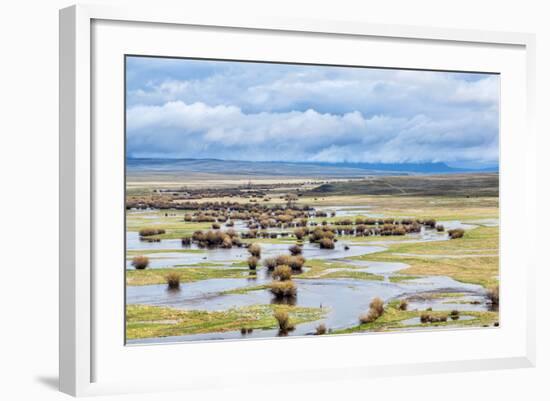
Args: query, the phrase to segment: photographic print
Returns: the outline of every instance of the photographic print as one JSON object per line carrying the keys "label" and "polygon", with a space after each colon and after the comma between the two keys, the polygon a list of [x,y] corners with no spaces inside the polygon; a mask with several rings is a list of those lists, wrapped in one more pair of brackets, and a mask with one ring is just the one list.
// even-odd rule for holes
{"label": "photographic print", "polygon": [[339,66],[135,56],[125,56],[125,210],[126,344],[312,336],[360,333],[498,327],[499,321],[499,74]]}

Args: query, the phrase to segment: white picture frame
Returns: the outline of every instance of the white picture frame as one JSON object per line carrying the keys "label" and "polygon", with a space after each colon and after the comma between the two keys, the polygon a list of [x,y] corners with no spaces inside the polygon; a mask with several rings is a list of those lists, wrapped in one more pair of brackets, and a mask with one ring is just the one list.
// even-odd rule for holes
{"label": "white picture frame", "polygon": [[[521,129],[522,144],[508,129],[504,130],[505,147],[501,148],[502,161],[501,174],[508,180],[501,191],[501,217],[513,222],[526,218],[530,226],[536,216],[535,195],[536,191],[535,134],[532,126],[534,106],[534,36],[529,34],[369,24],[364,22],[302,20],[237,16],[219,17],[195,14],[186,9],[168,10],[153,8],[113,8],[106,6],[79,5],[60,10],[60,390],[75,396],[127,392],[207,388],[232,385],[230,373],[238,374],[246,371],[246,366],[268,343],[275,353],[281,350],[281,344],[310,356],[310,363],[297,364],[293,371],[293,380],[316,380],[346,378],[360,379],[384,375],[415,374],[535,366],[534,274],[536,260],[528,242],[518,243],[517,247],[528,255],[520,275],[503,282],[503,298],[509,293],[518,300],[516,309],[510,307],[510,319],[503,318],[502,338],[498,338],[495,330],[480,332],[470,330],[457,334],[465,343],[474,338],[494,344],[494,349],[465,353],[463,358],[448,356],[420,359],[412,353],[403,359],[384,360],[371,353],[372,360],[352,359],[331,363],[331,356],[337,356],[345,343],[332,337],[323,338],[322,348],[328,352],[324,363],[314,357],[320,342],[302,339],[289,341],[269,340],[224,344],[186,344],[185,353],[193,358],[212,358],[211,352],[243,360],[233,366],[223,366],[206,374],[207,367],[186,370],[185,381],[160,375],[123,375],[122,368],[142,359],[145,365],[169,360],[170,352],[183,352],[179,344],[153,347],[134,347],[126,361],[107,358],[106,332],[99,336],[96,325],[118,331],[104,320],[104,307],[95,304],[98,288],[103,286],[102,276],[94,273],[94,267],[99,259],[97,235],[103,224],[100,220],[103,208],[98,194],[105,193],[98,177],[110,169],[115,154],[104,153],[106,136],[97,144],[93,129],[101,124],[93,118],[103,118],[94,101],[93,75],[101,71],[101,61],[95,59],[106,43],[101,37],[104,33],[117,35],[109,51],[120,52],[123,46],[117,46],[139,35],[139,30],[157,27],[146,46],[180,28],[191,27],[198,30],[251,35],[257,34],[278,35],[335,38],[344,41],[367,39],[434,45],[444,51],[445,46],[454,46],[457,52],[470,48],[510,49],[509,57],[518,67],[508,66],[511,86],[520,93],[511,105],[520,105],[516,111],[503,106],[502,112],[511,115],[504,125]],[[356,347],[366,342],[396,341],[401,334],[345,337],[346,346]],[[268,382],[270,378],[261,376],[266,372],[286,373],[281,366],[266,368],[255,366],[250,377]],[[501,259],[514,261],[518,251],[502,247],[514,238],[505,236],[501,243]],[[119,305],[122,294],[111,293],[107,286],[100,296]],[[449,341],[453,332],[433,336],[434,343]],[[94,42],[94,24],[107,26]],[[426,341],[424,334],[406,334],[415,341]],[[497,65],[509,59],[494,59],[494,72],[501,72]],[[165,43],[161,51],[166,55],[175,44]],[[114,110],[122,93],[118,93],[113,99]],[[101,371],[107,364],[113,367],[108,374]],[[505,342],[510,346],[507,352],[498,347]],[[122,123],[123,109],[119,108],[120,120],[114,125]],[[422,64],[419,60],[411,60],[412,65]],[[510,91],[504,91],[503,97],[511,96]],[[511,189],[521,184],[522,190]],[[129,32],[126,38],[120,32]],[[119,23],[127,25],[115,27]]]}

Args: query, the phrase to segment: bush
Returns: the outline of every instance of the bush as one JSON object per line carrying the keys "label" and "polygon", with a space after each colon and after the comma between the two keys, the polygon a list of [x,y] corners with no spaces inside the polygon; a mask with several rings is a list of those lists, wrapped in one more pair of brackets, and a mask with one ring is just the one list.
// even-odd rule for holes
{"label": "bush", "polygon": [[294,234],[298,240],[302,240],[304,237],[306,233],[304,229],[302,228],[298,228],[294,230]]}
{"label": "bush", "polygon": [[427,323],[431,321],[431,315],[428,313],[422,313],[420,317],[421,324],[422,323]]}
{"label": "bush", "polygon": [[261,254],[261,248],[259,244],[251,244],[248,248],[248,252],[253,256],[260,258]]}
{"label": "bush", "polygon": [[281,265],[290,265],[291,257],[290,255],[278,255],[275,259],[276,266]]}
{"label": "bush", "polygon": [[212,225],[212,229],[220,229],[220,224],[218,223],[213,223]]}
{"label": "bush", "polygon": [[275,258],[266,258],[263,263],[266,268],[268,268],[268,270],[273,270],[277,266],[277,262]]}
{"label": "bush", "polygon": [[424,225],[431,228],[435,228],[436,226],[436,221],[433,219],[425,219],[423,223]]}
{"label": "bush", "polygon": [[297,292],[296,285],[290,280],[285,281],[274,281],[268,285],[269,290],[275,297],[280,299],[285,298],[291,298],[296,296]]}
{"label": "bush", "polygon": [[463,237],[465,232],[464,230],[459,228],[460,229],[452,229],[448,230],[448,233],[451,239],[456,239],[461,238]]}
{"label": "bush", "polygon": [[132,265],[135,269],[140,270],[145,269],[149,264],[149,258],[145,256],[139,255],[141,256],[135,256],[132,260]]}
{"label": "bush", "polygon": [[406,311],[408,307],[408,303],[407,301],[403,299],[404,300],[400,300],[400,302],[398,306],[399,310],[404,311]]}
{"label": "bush", "polygon": [[300,271],[302,268],[305,262],[306,261],[304,257],[300,255],[296,256],[290,256],[288,259],[288,264],[292,270],[296,271]]}
{"label": "bush", "polygon": [[276,266],[273,272],[272,277],[281,281],[286,281],[291,279],[292,275],[292,269],[287,265],[278,265],[280,266]]}
{"label": "bush", "polygon": [[438,225],[437,224],[436,229],[438,232],[443,232],[444,230],[444,226],[442,225]]}
{"label": "bush", "polygon": [[195,231],[192,235],[192,240],[196,242],[200,242],[205,240],[206,236],[204,232],[202,231]]}
{"label": "bush", "polygon": [[499,287],[498,285],[496,286],[491,288],[487,290],[486,295],[490,303],[494,306],[498,306],[499,304]]}
{"label": "bush", "polygon": [[192,237],[192,241],[198,244],[199,247],[203,247],[216,248],[214,247],[231,248],[233,245],[233,241],[230,235],[224,232],[217,230],[205,232],[201,231],[197,231],[193,233]]}
{"label": "bush", "polygon": [[289,315],[287,311],[282,309],[278,309],[274,312],[273,316],[276,320],[278,324],[279,328],[280,331],[284,333],[294,329],[294,326],[291,325]]}
{"label": "bush", "polygon": [[320,248],[323,249],[334,249],[335,245],[333,240],[328,238],[322,238],[319,242]]}
{"label": "bush", "polygon": [[454,320],[458,320],[459,318],[459,311],[457,310],[452,310],[450,314],[451,319]]}
{"label": "bush", "polygon": [[258,264],[259,259],[258,258],[254,256],[250,256],[247,260],[248,265],[251,270],[255,270]]}
{"label": "bush", "polygon": [[447,315],[439,316],[434,315],[425,312],[421,314],[420,319],[421,323],[431,323],[446,322],[448,319]]}
{"label": "bush", "polygon": [[405,235],[406,233],[406,229],[402,226],[398,226],[392,231],[392,235]]}
{"label": "bush", "polygon": [[238,238],[238,233],[233,229],[231,228],[225,231],[226,236],[227,235],[231,238],[233,239]]}
{"label": "bush", "polygon": [[229,236],[225,236],[227,237],[224,237],[221,245],[220,246],[221,248],[228,249],[232,248],[233,244],[233,240]]}
{"label": "bush", "polygon": [[379,297],[375,297],[371,302],[369,306],[369,310],[367,314],[362,314],[359,319],[361,323],[369,323],[373,322],[379,318],[384,312],[384,302]]}
{"label": "bush", "polygon": [[191,237],[185,237],[181,238],[181,240],[182,246],[189,246],[191,243]]}
{"label": "bush", "polygon": [[318,242],[322,239],[325,238],[333,240],[334,236],[335,236],[331,228],[326,227],[324,228],[317,228],[310,234],[309,238],[310,242]]}
{"label": "bush", "polygon": [[316,335],[322,335],[326,334],[327,330],[325,324],[321,324],[316,327]]}
{"label": "bush", "polygon": [[382,299],[378,297],[375,297],[371,302],[369,306],[371,311],[372,309],[378,317],[382,315],[384,312],[384,303]]}
{"label": "bush", "polygon": [[150,228],[144,228],[139,231],[139,235],[142,237],[158,235],[166,233],[164,229]]}
{"label": "bush", "polygon": [[292,255],[298,255],[302,254],[302,247],[298,245],[293,245],[289,247],[289,250]]}
{"label": "bush", "polygon": [[166,281],[169,289],[179,289],[180,287],[180,274],[179,274],[175,272],[171,272],[166,275]]}
{"label": "bush", "polygon": [[370,312],[365,313],[360,315],[359,320],[361,324],[365,324],[373,322],[377,319],[377,317],[369,311]]}

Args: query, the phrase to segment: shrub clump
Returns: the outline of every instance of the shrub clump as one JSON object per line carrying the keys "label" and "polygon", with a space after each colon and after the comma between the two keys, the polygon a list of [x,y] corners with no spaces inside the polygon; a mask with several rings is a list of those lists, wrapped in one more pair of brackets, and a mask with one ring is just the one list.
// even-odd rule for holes
{"label": "shrub clump", "polygon": [[191,237],[193,242],[197,243],[198,246],[202,248],[214,248],[219,247],[228,249],[235,245],[239,243],[239,238],[232,238],[228,233],[218,230],[214,230],[206,232],[200,231],[195,231]]}
{"label": "shrub clump", "polygon": [[302,228],[298,228],[294,230],[294,234],[298,240],[302,240],[304,237],[306,233],[306,231]]}
{"label": "shrub clump", "polygon": [[321,249],[334,249],[335,246],[334,241],[333,239],[327,238],[321,238],[323,239],[319,240],[319,244]]}
{"label": "shrub clump", "polygon": [[284,281],[274,281],[269,284],[268,287],[271,293],[278,299],[291,298],[295,297],[297,293],[296,285],[290,280]]}
{"label": "shrub clump", "polygon": [[423,223],[424,225],[430,228],[435,228],[436,226],[436,221],[433,219],[427,219],[423,221]]}
{"label": "shrub clump", "polygon": [[290,253],[295,256],[298,255],[302,254],[302,247],[298,245],[293,245],[289,247],[289,249]]}
{"label": "shrub clump", "polygon": [[296,271],[300,271],[305,263],[306,259],[303,256],[300,255],[296,256],[290,256],[288,260],[288,264],[292,270]]}
{"label": "shrub clump", "polygon": [[256,270],[258,263],[259,259],[258,258],[254,256],[250,256],[247,260],[248,265],[250,270]]}
{"label": "shrub clump", "polygon": [[443,232],[444,230],[444,226],[442,225],[438,225],[437,224],[436,229],[438,232]]}
{"label": "shrub clump", "polygon": [[373,322],[379,318],[384,312],[384,303],[382,299],[376,296],[371,302],[369,306],[369,311],[366,313],[361,315],[359,319],[361,323],[369,323]]}
{"label": "shrub clump", "polygon": [[140,237],[144,237],[158,235],[165,234],[165,230],[164,229],[150,228],[144,228],[139,231],[139,233]]}
{"label": "shrub clump", "polygon": [[[323,228],[317,228],[310,234],[309,238],[310,242],[315,243],[313,242],[318,242],[324,238],[330,239],[333,240],[335,235],[333,231],[330,227],[325,227]],[[325,223],[326,226],[326,222],[322,222]]]}
{"label": "shrub clump", "polygon": [[251,244],[248,248],[248,252],[253,256],[259,258],[260,258],[261,254],[261,248],[259,244]]}
{"label": "shrub clump", "polygon": [[452,310],[450,314],[451,315],[449,315],[452,320],[458,320],[460,314],[458,310]]}
{"label": "shrub clump", "polygon": [[420,319],[421,323],[431,323],[446,322],[448,319],[447,315],[445,315],[439,316],[424,312],[424,313],[421,314]]}
{"label": "shrub clump", "polygon": [[402,311],[406,311],[408,307],[408,303],[405,299],[401,299],[398,306],[398,309]]}
{"label": "shrub clump", "polygon": [[138,270],[142,270],[149,266],[149,258],[146,256],[141,255],[139,256],[135,256],[132,260],[132,266],[136,269]]}
{"label": "shrub clump", "polygon": [[491,305],[496,306],[500,305],[499,304],[499,287],[498,285],[496,286],[491,288],[487,290],[486,295],[486,296],[491,304]]}
{"label": "shrub clump", "polygon": [[459,229],[452,229],[448,230],[448,234],[451,239],[456,239],[461,238],[463,237],[465,232],[464,229],[457,228]]}
{"label": "shrub clump", "polygon": [[316,335],[322,335],[326,334],[327,330],[326,325],[322,323],[316,327]]}
{"label": "shrub clump", "polygon": [[287,311],[282,309],[278,309],[274,312],[273,316],[276,320],[279,327],[280,332],[282,333],[286,333],[294,329],[294,326],[291,324],[289,315]]}
{"label": "shrub clump", "polygon": [[276,266],[281,265],[290,265],[290,260],[291,256],[289,255],[279,255],[275,258],[275,262]]}
{"label": "shrub clump", "polygon": [[175,272],[171,272],[166,275],[166,281],[169,289],[175,290],[180,288],[180,274],[179,274]]}
{"label": "shrub clump", "polygon": [[275,268],[273,272],[272,277],[281,281],[286,281],[291,279],[292,275],[292,269],[287,265],[280,265]]}
{"label": "shrub clump", "polygon": [[277,262],[275,258],[268,258],[264,260],[263,263],[266,268],[271,271],[272,270],[277,266]]}

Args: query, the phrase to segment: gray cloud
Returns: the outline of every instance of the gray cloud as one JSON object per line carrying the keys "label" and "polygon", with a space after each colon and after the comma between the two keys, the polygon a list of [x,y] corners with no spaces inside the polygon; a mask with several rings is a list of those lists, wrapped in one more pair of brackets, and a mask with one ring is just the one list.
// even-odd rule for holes
{"label": "gray cloud", "polygon": [[[143,74],[142,85],[133,85],[128,92],[127,129],[129,155],[135,157],[181,157],[262,160],[349,162],[465,162],[498,163],[499,76],[432,72],[297,66],[237,63],[217,63],[208,62],[209,74],[176,79],[158,72]],[[141,82],[134,74],[134,82]]]}

